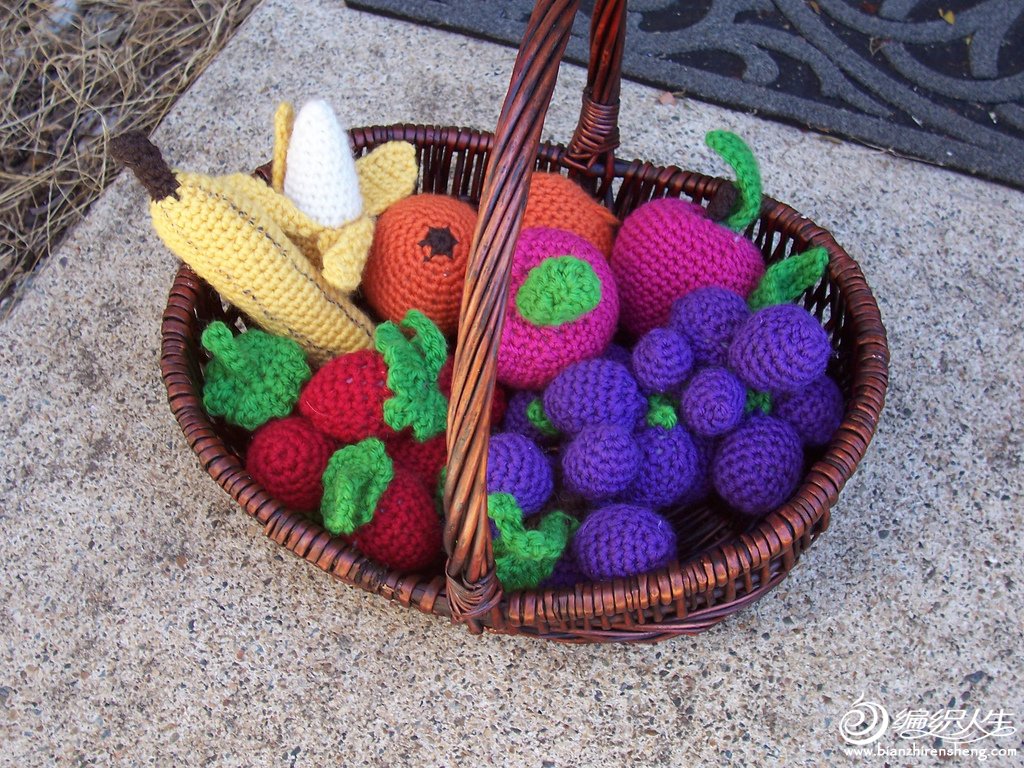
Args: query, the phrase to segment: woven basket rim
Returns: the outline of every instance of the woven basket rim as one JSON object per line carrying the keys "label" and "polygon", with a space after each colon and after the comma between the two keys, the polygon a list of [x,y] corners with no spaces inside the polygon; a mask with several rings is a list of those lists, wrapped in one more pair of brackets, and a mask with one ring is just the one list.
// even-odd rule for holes
{"label": "woven basket rim", "polygon": [[[528,590],[504,594],[498,609],[511,626],[487,629],[528,633],[561,640],[629,639],[647,641],[702,631],[771,590],[786,576],[801,553],[827,525],[830,509],[866,451],[884,403],[888,364],[888,347],[878,308],[859,266],[828,232],[786,204],[765,197],[761,216],[771,215],[802,249],[817,244],[829,251],[829,277],[846,298],[846,320],[856,337],[855,373],[841,426],[822,456],[808,468],[794,497],[747,530],[688,559],[639,576],[607,582],[585,582],[572,587]],[[391,571],[360,555],[303,514],[284,507],[247,473],[241,461],[224,443],[211,419],[195,403],[197,396],[186,357],[189,324],[195,322],[195,300],[204,285],[186,264],[179,266],[162,322],[161,367],[169,404],[189,444],[209,474],[251,515],[263,523],[268,537],[348,583],[437,615],[449,616],[443,574],[430,579]],[[451,150],[489,151],[493,133],[467,128],[403,123],[352,129],[350,133],[357,152],[396,139],[412,142],[419,150],[442,145]],[[667,194],[684,194],[699,201],[710,197],[724,180],[668,165],[616,160],[615,177],[631,176],[663,187]],[[542,143],[537,159],[565,170],[562,144]],[[674,605],[685,621],[644,623],[644,612]],[[561,615],[573,620],[569,631],[553,629],[550,617]],[[687,610],[686,600],[703,594],[705,608]],[[598,178],[607,171],[596,165],[586,175]],[[606,626],[608,617],[625,620],[621,626]],[[748,586],[740,596],[735,589],[738,578]]]}

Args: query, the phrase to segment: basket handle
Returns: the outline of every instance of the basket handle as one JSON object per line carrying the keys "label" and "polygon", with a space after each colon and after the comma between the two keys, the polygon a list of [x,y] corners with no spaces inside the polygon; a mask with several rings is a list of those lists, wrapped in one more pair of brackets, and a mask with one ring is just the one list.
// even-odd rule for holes
{"label": "basket handle", "polygon": [[[501,585],[496,577],[487,508],[486,462],[490,429],[490,407],[495,381],[495,371],[509,285],[511,265],[543,125],[579,0],[537,0],[520,47],[500,115],[488,164],[466,274],[455,359],[447,431],[448,469],[444,490],[447,597],[453,620],[465,622],[472,632],[481,632],[484,619],[494,626],[501,626]],[[573,138],[575,164],[585,169],[602,157],[609,159],[617,143],[617,104],[626,0],[599,0],[593,18],[591,60],[580,123]]]}

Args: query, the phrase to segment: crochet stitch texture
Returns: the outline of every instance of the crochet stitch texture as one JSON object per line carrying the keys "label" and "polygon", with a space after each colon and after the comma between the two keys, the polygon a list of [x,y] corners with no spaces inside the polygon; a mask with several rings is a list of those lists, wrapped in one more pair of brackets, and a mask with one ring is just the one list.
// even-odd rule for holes
{"label": "crochet stitch texture", "polygon": [[611,212],[592,198],[573,181],[557,173],[545,172],[534,172],[531,177],[526,207],[522,224],[523,229],[539,227],[558,229],[574,233],[591,243],[607,258],[611,252],[618,220]]}
{"label": "crochet stitch texture", "polygon": [[[518,389],[541,389],[560,371],[573,362],[601,355],[615,331],[619,308],[618,295],[612,274],[603,256],[588,242],[569,232],[537,228],[524,230],[520,235],[513,258],[505,321],[498,351],[497,378],[502,383]],[[600,282],[600,301],[593,309],[570,321],[557,325],[536,325],[519,313],[517,305],[517,295],[532,270],[550,257],[568,256],[587,262]],[[553,296],[548,303],[554,307],[579,287],[566,285],[552,286],[564,288],[563,297]]]}
{"label": "crochet stitch texture", "polygon": [[610,360],[598,358],[575,363],[556,376],[543,393],[543,409],[554,426],[562,432],[573,436],[588,426],[612,424],[632,429],[644,418],[647,403],[632,375],[623,365]]}
{"label": "crochet stitch texture", "polygon": [[634,347],[632,355],[632,369],[637,381],[646,393],[665,393],[673,390],[685,380],[689,374],[693,363],[693,354],[686,338],[672,330],[665,328],[655,328],[643,336]]}
{"label": "crochet stitch texture", "polygon": [[751,313],[742,297],[730,290],[717,287],[699,288],[672,303],[667,327],[688,339],[693,355],[694,363],[698,365],[726,365],[728,360],[728,348],[738,328],[749,318]]}
{"label": "crochet stitch texture", "polygon": [[644,426],[633,435],[640,452],[639,470],[633,482],[623,495],[623,500],[656,508],[666,507],[678,503],[681,498],[690,491],[697,481],[700,467],[697,449],[692,437],[681,424],[669,429],[657,426]]}
{"label": "crochet stitch texture", "polygon": [[629,577],[666,566],[676,556],[676,535],[668,521],[648,508],[626,504],[613,504],[592,512],[582,523],[573,540],[573,550],[580,569],[593,580],[606,580]]}
{"label": "crochet stitch texture", "polygon": [[317,430],[303,417],[293,416],[269,421],[255,432],[246,454],[246,468],[255,480],[261,484],[276,498],[292,509],[300,511],[311,511],[319,509],[323,492],[321,478],[336,447],[334,441]]}
{"label": "crochet stitch texture", "polygon": [[806,386],[824,373],[831,351],[828,336],[818,321],[803,308],[794,305],[782,304],[761,309],[748,319],[736,333],[729,349],[729,367],[746,385],[756,390],[772,393],[791,392]]}
{"label": "crochet stitch texture", "polygon": [[201,343],[213,356],[204,369],[203,404],[208,413],[251,431],[273,418],[283,418],[290,413],[299,397],[299,390],[312,374],[301,347],[290,339],[274,336],[252,328],[236,337],[225,323],[216,320],[203,331]]}
{"label": "crochet stitch texture", "polygon": [[724,368],[710,365],[696,372],[684,389],[680,409],[684,423],[698,436],[708,438],[724,435],[738,425],[744,414],[747,396],[745,387],[734,375]]}
{"label": "crochet stitch texture", "polygon": [[514,497],[524,516],[530,516],[540,511],[550,498],[554,488],[554,480],[551,467],[546,456],[535,443],[522,435],[510,432],[491,435],[489,443],[487,465],[487,487],[489,493],[505,493]]}
{"label": "crochet stitch texture", "polygon": [[758,415],[750,418],[722,440],[716,452],[712,468],[712,476],[715,490],[731,507],[747,515],[761,515],[774,509],[786,501],[798,487],[803,467],[803,453],[800,440],[793,428],[786,422],[773,416]]}
{"label": "crochet stitch texture", "polygon": [[591,501],[598,501],[610,499],[625,491],[640,471],[641,451],[633,438],[631,429],[613,425],[601,425],[586,428],[579,432],[564,449],[562,464],[564,483],[569,490]]}
{"label": "crochet stitch texture", "polygon": [[764,271],[762,255],[750,240],[711,221],[702,207],[694,203],[672,198],[651,200],[637,209],[624,219],[614,245],[610,261],[621,299],[621,323],[632,333],[639,336],[656,327],[666,325],[673,301],[701,287],[720,286],[746,296],[759,281]]}
{"label": "crochet stitch texture", "polygon": [[814,447],[828,444],[841,422],[845,407],[842,393],[834,381],[827,376],[821,376],[802,389],[795,392],[781,395],[775,399],[773,414],[787,422],[792,426],[805,445]]}
{"label": "crochet stitch texture", "polygon": [[384,320],[400,321],[411,308],[419,310],[434,322],[445,335],[454,334],[457,329],[467,262],[476,220],[476,212],[469,204],[445,195],[419,194],[397,202],[381,214],[377,221],[373,242],[363,276],[362,286],[367,302]]}

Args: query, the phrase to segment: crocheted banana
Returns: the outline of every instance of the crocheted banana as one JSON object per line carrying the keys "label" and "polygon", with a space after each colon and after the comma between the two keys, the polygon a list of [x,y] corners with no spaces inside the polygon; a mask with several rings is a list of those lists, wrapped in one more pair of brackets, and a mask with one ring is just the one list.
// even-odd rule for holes
{"label": "crocheted banana", "polygon": [[[151,195],[150,209],[154,227],[165,244],[225,298],[250,316],[259,325],[271,333],[291,338],[300,344],[315,363],[323,363],[336,355],[372,346],[373,322],[345,296],[327,284],[303,253],[304,248],[320,242],[324,229],[304,221],[263,183],[241,174],[218,177],[171,171],[156,148],[143,134],[131,133],[111,140],[111,154],[134,172]],[[295,233],[306,237],[293,242],[278,221],[293,223]]]}
{"label": "crocheted banana", "polygon": [[275,115],[275,145],[272,168],[272,190],[283,195],[263,195],[275,218],[286,233],[302,242],[307,257],[321,267],[324,279],[340,291],[351,292],[358,286],[372,242],[375,217],[390,205],[413,193],[418,172],[414,146],[405,142],[389,142],[354,161],[349,139],[330,106],[324,100],[313,100],[304,105],[296,117],[290,104],[282,102]]}

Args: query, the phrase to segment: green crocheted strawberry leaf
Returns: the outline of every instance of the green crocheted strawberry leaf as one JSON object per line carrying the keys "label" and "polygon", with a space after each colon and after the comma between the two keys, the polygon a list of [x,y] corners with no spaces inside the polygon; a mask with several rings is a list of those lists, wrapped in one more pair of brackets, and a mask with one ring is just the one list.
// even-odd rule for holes
{"label": "green crocheted strawberry leaf", "polygon": [[762,200],[762,181],[757,161],[749,147],[738,135],[727,131],[716,130],[708,132],[705,139],[707,145],[721,157],[734,171],[739,200],[735,209],[722,224],[737,232],[742,232],[759,216]]}
{"label": "green crocheted strawberry leaf", "polygon": [[793,255],[768,267],[762,279],[748,298],[748,305],[755,311],[764,307],[793,302],[807,290],[817,284],[826,270],[828,263],[828,251],[819,245],[799,254]]}
{"label": "green crocheted strawberry leaf", "polygon": [[497,529],[497,535],[492,543],[497,575],[506,591],[515,591],[534,588],[552,573],[556,564],[579,525],[575,518],[561,511],[549,512],[533,530],[525,528],[520,507],[512,495],[503,493],[494,493],[488,495],[488,514]]}
{"label": "green crocheted strawberry leaf", "polygon": [[530,402],[527,407],[526,414],[527,418],[531,425],[535,428],[542,434],[548,436],[557,436],[559,433],[557,429],[546,415],[541,398],[537,397]]}
{"label": "green crocheted strawberry leaf", "polygon": [[228,422],[252,431],[273,418],[282,418],[290,414],[298,400],[302,385],[311,378],[311,372],[302,348],[293,340],[275,336],[257,329],[250,329],[236,336],[225,323],[216,320],[204,329],[201,339],[202,346],[212,355],[204,370],[203,405],[210,415],[223,417]]}
{"label": "green crocheted strawberry leaf", "polygon": [[322,477],[324,491],[321,506],[324,525],[331,533],[348,535],[371,521],[380,500],[394,476],[393,462],[387,454],[383,442],[375,438],[369,438],[357,444],[342,448],[333,454]]}
{"label": "green crocheted strawberry leaf", "polygon": [[575,320],[597,307],[601,300],[602,288],[600,279],[589,263],[572,255],[551,256],[530,270],[515,296],[516,308],[521,316],[534,325],[543,327],[558,326]]}
{"label": "green crocheted strawberry leaf", "polygon": [[448,404],[438,385],[438,375],[447,357],[447,343],[436,325],[419,311],[410,310],[400,325],[414,332],[408,339],[399,326],[391,322],[382,323],[375,332],[375,346],[387,365],[387,386],[393,394],[383,405],[384,421],[397,432],[410,427],[416,440],[421,442],[445,431]]}
{"label": "green crocheted strawberry leaf", "polygon": [[647,397],[648,407],[646,421],[649,426],[658,426],[668,429],[674,428],[678,423],[678,415],[675,404],[671,398],[662,394],[654,394]]}

